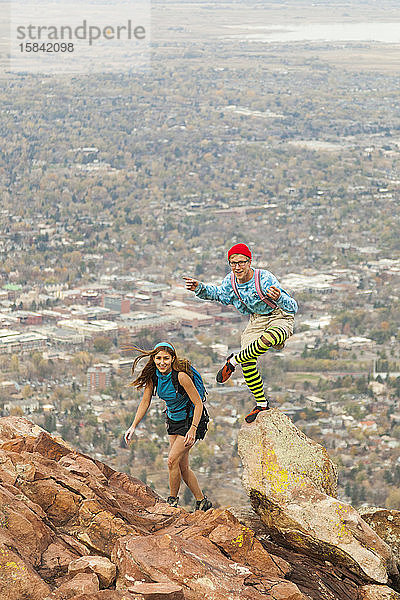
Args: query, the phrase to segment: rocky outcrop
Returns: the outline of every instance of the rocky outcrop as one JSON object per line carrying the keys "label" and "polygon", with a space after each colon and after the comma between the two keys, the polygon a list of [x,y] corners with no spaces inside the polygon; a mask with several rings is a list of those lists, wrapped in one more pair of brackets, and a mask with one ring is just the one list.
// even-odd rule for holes
{"label": "rocky outcrop", "polygon": [[391,589],[386,586],[372,585],[361,587],[360,594],[360,600],[400,600],[400,594]]}
{"label": "rocky outcrop", "polygon": [[360,509],[360,513],[362,517],[371,527],[391,548],[397,561],[400,563],[400,511],[373,507]]}
{"label": "rocky outcrop", "polygon": [[226,510],[212,510],[205,513],[188,514],[184,510],[171,507],[143,483],[77,452],[62,440],[56,439],[25,419],[9,417],[0,419],[0,517],[4,547],[3,557],[8,569],[1,570],[0,596],[17,600],[66,600],[70,598],[149,600],[179,600],[184,599],[227,600],[233,598],[277,600],[306,600],[300,589],[286,578],[292,569],[285,561],[269,554],[251,531]]}
{"label": "rocky outcrop", "polygon": [[391,576],[398,576],[391,550],[351,506],[337,500],[334,496],[336,488],[336,471],[324,448],[308,438],[279,410],[273,409],[259,415],[254,423],[242,425],[239,435],[239,452],[244,466],[243,484],[250,497],[253,507],[258,513],[272,538],[281,544],[318,558],[322,557],[331,563],[348,569],[355,574],[372,582],[386,584]]}
{"label": "rocky outcrop", "polygon": [[85,556],[71,561],[68,565],[68,573],[72,574],[85,573],[93,573],[97,576],[101,588],[108,588],[114,581],[116,577],[116,566],[108,558],[100,556]]}
{"label": "rocky outcrop", "polygon": [[[286,548],[270,538],[271,524],[262,512],[262,520],[254,513],[245,515],[243,510],[232,511],[225,508],[193,513],[170,506],[143,483],[76,451],[62,440],[55,438],[23,418],[7,417],[0,420],[0,597],[9,600],[200,600],[352,600],[386,599],[385,592],[391,588],[378,584],[361,569],[350,569],[346,561],[337,560],[333,552],[330,562],[299,544],[299,551]],[[335,491],[336,473],[325,452],[309,440],[310,454],[304,457],[303,477],[321,494]],[[295,519],[286,519],[286,534],[295,537],[301,529]],[[295,476],[301,480],[301,453],[298,445]],[[271,497],[276,500],[273,479],[264,477]],[[281,478],[281,488],[291,491],[292,474],[289,485]],[[284,438],[296,448],[287,429]],[[375,550],[380,538],[372,531]],[[282,528],[279,517],[276,528]]]}

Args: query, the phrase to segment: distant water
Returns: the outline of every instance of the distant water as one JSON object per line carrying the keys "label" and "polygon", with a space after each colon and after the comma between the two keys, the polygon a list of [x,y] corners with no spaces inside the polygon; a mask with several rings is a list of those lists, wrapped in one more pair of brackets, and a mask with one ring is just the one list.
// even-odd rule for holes
{"label": "distant water", "polygon": [[[230,29],[241,29],[240,33],[228,35],[228,37],[245,41],[273,42],[324,41],[330,42],[349,41],[393,43],[400,43],[400,23],[390,22],[361,22],[359,23],[319,23],[299,25],[238,25],[226,26]],[[250,33],[242,33],[245,29]]]}

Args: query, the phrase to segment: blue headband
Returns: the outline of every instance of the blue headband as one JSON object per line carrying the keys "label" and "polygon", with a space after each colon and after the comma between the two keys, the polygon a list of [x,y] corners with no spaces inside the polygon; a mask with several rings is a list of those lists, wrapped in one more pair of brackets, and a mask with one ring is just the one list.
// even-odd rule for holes
{"label": "blue headband", "polygon": [[161,342],[157,344],[156,344],[153,349],[154,350],[160,347],[167,347],[173,350],[174,354],[176,352],[175,349],[170,343],[166,342]]}

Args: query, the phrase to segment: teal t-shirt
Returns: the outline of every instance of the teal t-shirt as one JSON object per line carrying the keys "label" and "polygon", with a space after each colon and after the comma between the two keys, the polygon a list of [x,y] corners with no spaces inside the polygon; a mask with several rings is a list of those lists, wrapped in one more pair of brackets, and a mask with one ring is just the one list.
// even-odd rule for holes
{"label": "teal t-shirt", "polygon": [[190,400],[187,394],[182,395],[182,394],[176,392],[175,388],[172,381],[172,371],[164,376],[158,369],[156,369],[157,379],[157,394],[166,404],[166,413],[169,418],[174,421],[179,421],[187,418],[187,406],[190,402],[190,407],[189,416],[193,416],[194,409],[193,404]]}

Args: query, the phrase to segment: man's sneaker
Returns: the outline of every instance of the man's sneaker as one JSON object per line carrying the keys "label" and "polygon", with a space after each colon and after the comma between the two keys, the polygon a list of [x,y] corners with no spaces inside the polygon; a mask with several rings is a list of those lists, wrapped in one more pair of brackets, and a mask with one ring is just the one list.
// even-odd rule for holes
{"label": "man's sneaker", "polygon": [[271,349],[274,350],[278,351],[282,350],[285,346],[285,342],[280,343],[282,344],[278,344],[274,346],[271,346]]}
{"label": "man's sneaker", "polygon": [[196,510],[206,511],[212,507],[212,504],[210,500],[208,500],[207,496],[204,496],[202,500],[200,500],[196,501],[195,511]]}
{"label": "man's sneaker", "polygon": [[269,404],[265,407],[257,404],[252,410],[245,418],[246,423],[253,423],[256,418],[259,412],[264,411],[269,409]]}
{"label": "man's sneaker", "polygon": [[174,507],[178,507],[179,497],[177,497],[169,496],[167,499],[167,503],[172,506]]}
{"label": "man's sneaker", "polygon": [[225,364],[218,372],[216,376],[216,381],[221,384],[226,382],[234,371],[235,371],[235,367],[229,362],[232,357],[233,357],[233,353],[228,356]]}

